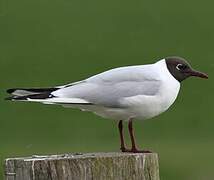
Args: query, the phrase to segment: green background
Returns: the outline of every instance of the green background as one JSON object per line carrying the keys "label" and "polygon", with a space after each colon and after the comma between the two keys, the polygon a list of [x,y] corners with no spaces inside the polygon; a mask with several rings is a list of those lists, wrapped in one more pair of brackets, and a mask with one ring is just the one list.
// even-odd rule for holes
{"label": "green background", "polygon": [[[213,179],[214,141],[213,97],[214,87],[212,75],[214,75],[214,25],[213,20],[214,14],[212,1],[203,1],[185,0],[178,1],[164,0],[160,1],[144,0],[110,0],[106,1],[98,0],[0,0],[0,7],[0,138],[0,144],[1,178],[3,174],[2,167],[5,157],[24,156],[36,154],[51,154],[75,152],[104,152],[119,151],[119,140],[116,122],[109,120],[105,120],[88,112],[80,112],[79,110],[63,108],[59,106],[53,106],[30,103],[11,103],[3,100],[6,96],[5,89],[13,87],[44,87],[64,84],[83,79],[100,72],[116,67],[121,66],[152,63],[161,58],[172,55],[177,55],[185,58],[197,69],[209,73],[209,81],[195,78],[189,79],[182,83],[182,87],[178,98],[173,106],[165,113],[149,121],[135,123],[137,141],[140,147],[158,152],[160,160],[160,175],[162,180],[208,180]],[[126,139],[128,135],[126,131]]]}

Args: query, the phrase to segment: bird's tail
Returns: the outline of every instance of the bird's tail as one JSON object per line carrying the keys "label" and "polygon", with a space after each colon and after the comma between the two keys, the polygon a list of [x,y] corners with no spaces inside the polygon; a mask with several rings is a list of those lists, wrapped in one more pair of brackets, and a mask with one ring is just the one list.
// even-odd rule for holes
{"label": "bird's tail", "polygon": [[15,88],[11,89],[8,89],[7,92],[8,93],[12,95],[12,96],[6,98],[6,100],[19,101],[25,101],[29,99],[45,99],[50,98],[52,92],[57,90],[60,88]]}

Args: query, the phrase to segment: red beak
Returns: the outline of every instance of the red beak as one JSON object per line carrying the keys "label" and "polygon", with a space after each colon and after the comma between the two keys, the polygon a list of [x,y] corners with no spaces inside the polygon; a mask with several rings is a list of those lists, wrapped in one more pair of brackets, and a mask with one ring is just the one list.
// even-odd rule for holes
{"label": "red beak", "polygon": [[202,72],[196,71],[197,70],[192,70],[188,72],[190,75],[190,76],[194,76],[202,78],[208,79],[208,75]]}

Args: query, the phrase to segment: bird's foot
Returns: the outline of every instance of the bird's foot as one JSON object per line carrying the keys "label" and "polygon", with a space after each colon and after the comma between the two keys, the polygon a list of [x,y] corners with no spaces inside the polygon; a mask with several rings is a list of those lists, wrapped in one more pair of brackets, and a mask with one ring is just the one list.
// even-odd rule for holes
{"label": "bird's foot", "polygon": [[130,149],[122,148],[121,149],[122,152],[135,153],[153,153],[151,151],[147,150],[139,150],[135,148]]}

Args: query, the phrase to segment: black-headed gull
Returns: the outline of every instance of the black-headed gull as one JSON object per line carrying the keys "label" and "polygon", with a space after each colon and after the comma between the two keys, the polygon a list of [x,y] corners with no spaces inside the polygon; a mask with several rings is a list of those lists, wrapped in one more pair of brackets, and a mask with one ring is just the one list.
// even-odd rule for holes
{"label": "black-headed gull", "polygon": [[[132,123],[132,119],[138,119],[145,120],[154,117],[167,110],[174,102],[178,94],[180,87],[180,83],[187,78],[191,76],[195,76],[203,78],[208,78],[207,74],[194,70],[183,58],[177,57],[168,57],[153,64],[133,66],[123,67],[112,69],[96,75],[84,80],[62,86],[58,86],[51,88],[16,88],[7,90],[12,96],[6,99],[16,101],[21,101],[40,102],[46,104],[56,104],[84,110],[91,111],[105,118],[119,120],[118,126],[120,134],[121,148],[122,152],[132,152],[137,153],[146,151],[141,151],[137,149],[133,132]],[[126,149],[123,136],[123,120],[127,120],[129,132],[132,144],[132,149]]]}

